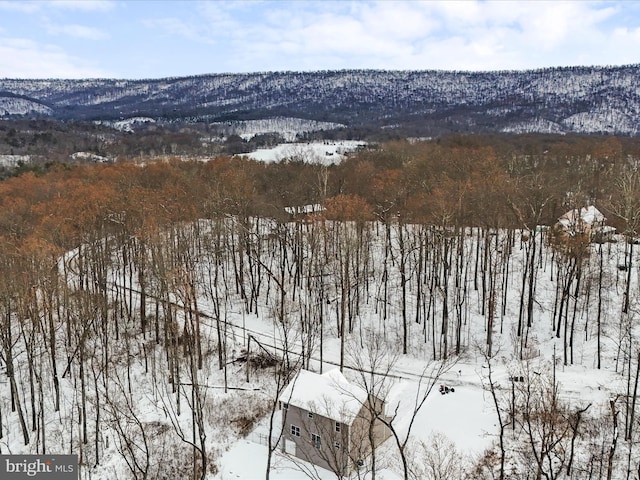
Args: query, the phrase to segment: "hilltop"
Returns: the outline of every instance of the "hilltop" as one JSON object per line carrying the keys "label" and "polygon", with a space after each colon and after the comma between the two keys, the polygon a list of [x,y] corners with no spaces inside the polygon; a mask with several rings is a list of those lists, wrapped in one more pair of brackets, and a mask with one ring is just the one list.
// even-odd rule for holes
{"label": "hilltop", "polygon": [[0,118],[46,118],[62,120],[119,121],[135,118],[147,118],[155,121],[181,123],[228,123],[280,118],[325,122],[320,128],[337,128],[398,131],[402,135],[440,135],[448,133],[571,133],[636,135],[640,117],[639,65],[609,67],[574,67],[519,71],[474,72],[454,71],[402,71],[356,70],[302,72],[270,72],[239,74],[217,74],[174,78],[135,80],[107,79],[59,80],[0,79]]}

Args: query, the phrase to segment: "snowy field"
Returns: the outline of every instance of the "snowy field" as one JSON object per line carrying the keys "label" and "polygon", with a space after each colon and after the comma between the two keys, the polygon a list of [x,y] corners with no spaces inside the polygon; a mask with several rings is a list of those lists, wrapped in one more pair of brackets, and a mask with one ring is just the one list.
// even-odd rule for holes
{"label": "snowy field", "polygon": [[338,163],[343,160],[345,154],[356,150],[365,146],[364,142],[346,140],[333,142],[333,141],[302,143],[288,143],[278,145],[272,148],[262,149],[242,155],[243,156],[268,163],[291,159],[297,161],[303,161],[309,163],[316,163],[328,165]]}

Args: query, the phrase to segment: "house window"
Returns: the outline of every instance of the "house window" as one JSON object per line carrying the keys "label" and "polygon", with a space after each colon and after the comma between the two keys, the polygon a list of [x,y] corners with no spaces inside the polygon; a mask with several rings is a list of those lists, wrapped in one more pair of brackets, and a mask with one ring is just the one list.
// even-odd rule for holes
{"label": "house window", "polygon": [[339,422],[335,422],[335,430],[336,432],[340,432],[341,430],[341,424]]}
{"label": "house window", "polygon": [[282,405],[283,410],[288,410],[289,406],[289,404],[285,402],[283,402]]}
{"label": "house window", "polygon": [[335,440],[334,445],[335,449],[339,450],[340,448],[340,442],[336,441]]}
{"label": "house window", "polygon": [[308,412],[308,418],[313,418],[313,414],[312,412]]}
{"label": "house window", "polygon": [[321,447],[321,439],[320,435],[315,434],[311,434],[311,438],[313,446],[318,449],[322,448]]}
{"label": "house window", "polygon": [[300,429],[299,427],[292,424],[291,427],[291,435],[294,436],[300,437]]}

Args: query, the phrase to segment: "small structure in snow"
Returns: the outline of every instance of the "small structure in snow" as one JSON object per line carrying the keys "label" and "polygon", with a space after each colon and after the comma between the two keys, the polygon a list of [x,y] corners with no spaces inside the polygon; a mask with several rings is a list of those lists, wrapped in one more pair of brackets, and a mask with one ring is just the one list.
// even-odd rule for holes
{"label": "small structure in snow", "polygon": [[326,209],[320,204],[307,204],[309,205],[290,206],[284,207],[285,212],[290,216],[292,220],[305,219],[311,217],[324,211]]}
{"label": "small structure in snow", "polygon": [[[320,375],[303,369],[285,389],[279,399],[282,411],[283,451],[296,457],[343,476],[361,465],[368,454],[390,436],[390,430],[377,418],[372,420],[373,416],[372,411],[384,416],[385,408],[384,400],[371,396],[363,389],[349,382],[337,368]],[[373,446],[369,439],[369,425],[373,425]]]}

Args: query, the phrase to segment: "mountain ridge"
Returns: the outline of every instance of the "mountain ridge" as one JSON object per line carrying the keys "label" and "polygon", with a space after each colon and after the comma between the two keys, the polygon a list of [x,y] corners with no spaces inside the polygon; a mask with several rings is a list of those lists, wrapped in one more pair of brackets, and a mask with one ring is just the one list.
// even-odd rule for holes
{"label": "mountain ridge", "polygon": [[[55,80],[0,79],[0,118],[45,117],[63,120],[118,120],[140,116],[181,123],[255,120],[279,117],[290,117],[343,124],[350,127],[397,128],[422,134],[507,132],[512,133],[585,133],[637,135],[640,122],[640,64],[610,67],[556,67],[517,71],[377,70],[327,70],[311,72],[263,72],[228,74],[206,74],[194,76],[131,80],[105,79]],[[7,97],[24,99],[13,112]],[[25,112],[27,101],[44,107]]]}

